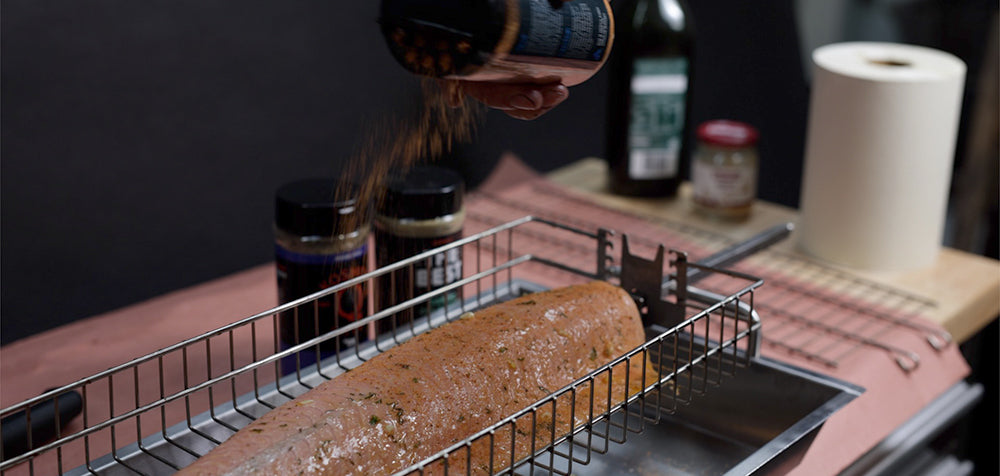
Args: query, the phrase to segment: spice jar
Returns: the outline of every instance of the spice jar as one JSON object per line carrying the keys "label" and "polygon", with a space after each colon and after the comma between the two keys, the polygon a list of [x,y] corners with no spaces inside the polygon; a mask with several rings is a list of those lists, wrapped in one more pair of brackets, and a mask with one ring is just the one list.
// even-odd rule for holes
{"label": "spice jar", "polygon": [[[337,199],[338,182],[330,179],[307,179],[286,184],[277,190],[275,202],[275,252],[279,301],[284,304],[366,273],[368,268],[368,238],[370,231],[370,214],[366,208],[359,207],[354,198]],[[367,313],[367,292],[363,283],[282,313],[279,317],[279,337],[283,350],[361,319]],[[367,329],[360,329],[324,342],[314,350],[307,350],[285,359],[282,364],[284,371],[289,373],[368,339]]]}
{"label": "spice jar", "polygon": [[727,120],[713,120],[701,124],[697,131],[698,144],[692,164],[693,202],[697,211],[712,217],[735,220],[746,219],[749,215],[756,196],[758,169],[757,143],[759,134],[755,128],[742,122]]}
{"label": "spice jar", "polygon": [[548,0],[381,0],[379,23],[392,55],[400,64],[413,73],[426,76],[470,80],[527,82],[532,81],[560,81],[568,87],[583,82],[599,70],[607,58],[613,41],[614,29],[612,10],[607,0],[574,0],[570,2],[555,2]]}
{"label": "spice jar", "polygon": [[[392,176],[387,182],[384,196],[375,216],[376,260],[380,268],[437,247],[451,243],[461,238],[465,215],[463,199],[464,183],[460,175],[453,171],[435,166],[418,166],[403,175]],[[420,261],[379,278],[378,309],[384,309],[437,289],[461,279],[463,270],[461,248],[454,248]],[[461,293],[454,291],[425,302],[421,302],[380,321],[376,328],[379,334],[408,326],[413,319],[424,316],[459,299]]]}

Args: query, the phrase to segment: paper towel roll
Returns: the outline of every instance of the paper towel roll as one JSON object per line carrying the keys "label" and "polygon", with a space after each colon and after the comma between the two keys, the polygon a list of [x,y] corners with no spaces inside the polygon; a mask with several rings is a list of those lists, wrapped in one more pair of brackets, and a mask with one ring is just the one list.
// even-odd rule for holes
{"label": "paper towel roll", "polygon": [[907,270],[932,265],[941,247],[966,68],[965,64],[953,55],[923,47],[886,43],[842,43],[819,47],[813,54],[814,70],[802,190],[799,243],[803,251],[825,260],[852,267],[875,270]]}

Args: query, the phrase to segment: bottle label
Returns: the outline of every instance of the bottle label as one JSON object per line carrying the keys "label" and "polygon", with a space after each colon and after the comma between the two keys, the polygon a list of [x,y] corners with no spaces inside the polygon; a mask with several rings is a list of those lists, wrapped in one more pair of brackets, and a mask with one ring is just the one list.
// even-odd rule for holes
{"label": "bottle label", "polygon": [[678,174],[685,122],[686,97],[688,88],[688,60],[684,58],[640,58],[635,61],[631,87],[632,96],[629,135],[629,177],[638,180],[665,179],[674,177]]}
{"label": "bottle label", "polygon": [[699,161],[695,161],[692,168],[693,200],[700,205],[716,208],[732,208],[750,205],[754,200],[756,193],[756,175],[754,169],[743,166],[726,166],[709,164]]}
{"label": "bottle label", "polygon": [[[297,253],[276,244],[275,251],[279,302],[284,303],[301,298],[361,275],[367,271],[368,245],[344,252],[324,255]],[[310,303],[281,313],[279,317],[279,332],[283,349],[304,342],[364,317],[367,311],[367,292],[365,284],[361,283],[337,293],[320,298],[314,304]],[[367,331],[361,328],[358,332],[345,334],[336,339],[328,340],[319,346],[323,358],[338,350],[368,339]],[[303,351],[299,357],[286,358],[283,364],[284,373],[294,371],[296,365],[304,366],[316,361],[315,352]]]}
{"label": "bottle label", "polygon": [[520,0],[520,11],[521,21],[517,42],[510,53],[520,55],[599,61],[603,58],[610,38],[611,26],[611,19],[603,0],[574,0],[557,9],[553,8],[548,0]]}
{"label": "bottle label", "polygon": [[[463,256],[461,248],[453,248],[379,278],[378,291],[378,309],[382,310],[455,282],[462,278],[463,270]],[[434,248],[442,246],[461,238],[461,231],[445,236],[430,238],[402,237],[376,229],[376,258],[379,266],[385,266]],[[393,326],[400,327],[415,318],[424,316],[434,310],[456,301],[459,296],[459,292],[451,292],[412,306],[390,318],[382,319],[378,324],[379,333],[391,330]]]}

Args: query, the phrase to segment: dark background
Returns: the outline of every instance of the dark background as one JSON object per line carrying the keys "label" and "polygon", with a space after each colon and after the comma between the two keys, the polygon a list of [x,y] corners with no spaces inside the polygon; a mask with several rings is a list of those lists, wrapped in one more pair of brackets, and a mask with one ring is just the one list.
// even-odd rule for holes
{"label": "dark background", "polygon": [[[299,177],[333,175],[366,135],[367,122],[414,106],[419,96],[418,81],[392,61],[376,27],[378,1],[288,0],[1,0],[2,72],[0,165],[2,218],[0,340],[5,344],[43,330],[271,260],[272,192],[282,183]],[[791,206],[797,205],[809,92],[802,54],[819,45],[801,45],[799,33],[828,29],[829,18],[798,18],[793,0],[700,0],[690,3],[698,31],[693,122],[714,118],[741,119],[757,126],[762,133],[760,197]],[[547,171],[586,156],[602,156],[606,78],[604,72],[572,90],[569,101],[535,122],[517,121],[495,111],[489,114],[476,140],[444,162],[462,171],[473,188],[492,168],[504,151],[513,151],[538,170]],[[891,18],[899,40],[940,48],[957,54],[970,64],[966,111],[970,109],[988,23],[998,7],[990,0],[889,2],[893,7],[866,0],[855,0],[839,39],[880,39],[888,33],[873,18]]]}
{"label": "dark background", "polygon": [[[2,0],[0,58],[2,72],[0,168],[0,265],[2,285],[0,343],[7,344],[46,329],[271,261],[273,192],[280,184],[297,178],[333,175],[366,135],[366,122],[413,107],[419,96],[418,81],[393,62],[377,30],[377,0]],[[815,32],[830,30],[830,18],[796,11],[807,0],[695,0],[690,3],[698,30],[693,121],[725,117],[750,122],[762,131],[760,197],[786,205],[797,206],[808,104],[807,53],[817,46]],[[603,72],[572,90],[569,101],[535,122],[520,122],[495,111],[489,113],[477,139],[443,161],[461,171],[473,188],[490,172],[503,152],[511,151],[542,172],[603,152],[606,76]],[[955,166],[962,167],[969,111],[973,109],[989,24],[996,21],[997,3],[989,0],[843,0],[849,7],[839,30],[825,40],[890,40],[925,45],[955,53],[971,67]],[[996,459],[996,324],[985,338],[972,343],[967,351],[975,365],[979,379],[993,381],[980,424],[993,433],[980,450]],[[989,234],[977,251],[996,257],[996,192],[985,212]]]}
{"label": "dark background", "polygon": [[[273,191],[282,183],[299,177],[332,175],[362,141],[366,122],[413,107],[419,97],[419,81],[393,62],[376,27],[378,1],[349,2],[322,0],[2,0],[2,343],[7,343],[39,331],[272,260]],[[808,93],[801,64],[791,1],[768,1],[768,8],[735,1],[699,0],[693,10],[702,27],[696,68],[706,84],[695,100],[695,120],[723,117],[746,120],[762,129],[761,193],[763,198],[793,205],[797,200]],[[539,120],[525,123],[491,111],[474,143],[463,146],[447,163],[461,170],[473,187],[487,175],[504,151],[511,151],[542,172],[603,151],[605,73],[571,90],[571,99]]]}

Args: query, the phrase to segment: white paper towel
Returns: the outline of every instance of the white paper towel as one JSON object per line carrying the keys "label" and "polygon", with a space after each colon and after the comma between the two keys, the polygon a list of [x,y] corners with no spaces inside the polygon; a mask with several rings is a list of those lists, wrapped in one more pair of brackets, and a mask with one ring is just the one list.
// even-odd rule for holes
{"label": "white paper towel", "polygon": [[917,46],[886,43],[839,43],[818,48],[813,53],[814,73],[808,128],[798,241],[803,250],[819,258],[842,265],[871,270],[907,270],[932,265],[941,247],[966,67],[960,59],[945,52]]}

